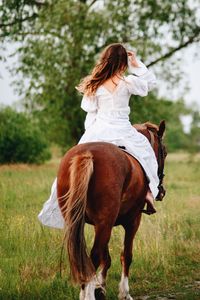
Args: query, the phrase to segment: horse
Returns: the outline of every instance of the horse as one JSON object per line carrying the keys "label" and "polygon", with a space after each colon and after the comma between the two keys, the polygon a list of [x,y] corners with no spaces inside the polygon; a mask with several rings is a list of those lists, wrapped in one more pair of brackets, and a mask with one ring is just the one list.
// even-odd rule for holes
{"label": "horse", "polygon": [[[59,205],[66,224],[65,229],[64,240],[67,249],[71,274],[73,281],[81,286],[80,296],[79,300],[85,300],[106,299],[105,292],[106,275],[111,263],[108,245],[111,236],[112,228],[121,224],[125,230],[124,247],[120,257],[122,268],[122,272],[118,296],[120,300],[131,300],[128,281],[129,269],[132,259],[132,252],[133,240],[140,224],[142,214],[145,204],[145,197],[148,187],[148,181],[142,167],[136,159],[115,145],[110,143],[102,142],[92,142],[77,145],[70,149],[64,156],[59,167],[57,179],[57,193]],[[165,194],[165,190],[163,186],[164,168],[164,163],[166,155],[165,147],[162,142],[163,134],[165,130],[165,121],[161,121],[158,127],[148,122],[140,125],[133,125],[136,129],[147,137],[153,148],[158,162],[159,192],[156,200],[162,200]],[[94,242],[90,255],[87,254],[85,238],[84,237],[84,227],[85,223],[93,225],[95,233]],[[99,271],[97,275],[97,268]]]}

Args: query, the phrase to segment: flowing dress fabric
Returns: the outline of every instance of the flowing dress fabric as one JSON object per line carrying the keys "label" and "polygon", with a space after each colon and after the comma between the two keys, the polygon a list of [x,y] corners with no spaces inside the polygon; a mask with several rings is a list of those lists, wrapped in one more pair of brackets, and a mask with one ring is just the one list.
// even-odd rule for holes
{"label": "flowing dress fabric", "polygon": [[43,225],[55,228],[58,228],[63,229],[64,227],[64,219],[61,213],[60,209],[58,205],[57,194],[57,177],[52,184],[51,193],[49,199],[44,203],[43,208],[40,213],[39,212],[38,218]]}
{"label": "flowing dress fabric", "polygon": [[[149,186],[154,198],[157,196],[159,180],[157,174],[158,166],[155,154],[147,138],[136,130],[131,124],[129,120],[129,115],[130,111],[129,102],[131,95],[145,96],[155,87],[156,81],[154,74],[148,70],[142,62],[138,61],[140,68],[129,67],[129,71],[133,74],[127,76],[120,80],[117,86],[113,92],[111,92],[102,85],[97,90],[95,95],[91,97],[83,96],[81,107],[87,113],[85,121],[85,132],[81,138],[79,144],[90,142],[102,141],[125,147],[127,152],[133,156],[139,161],[143,168],[149,181]],[[59,208],[58,205],[56,190],[56,181],[55,179],[52,189],[50,197],[44,206],[38,217],[43,224],[51,227],[62,228],[64,227],[64,221]]]}

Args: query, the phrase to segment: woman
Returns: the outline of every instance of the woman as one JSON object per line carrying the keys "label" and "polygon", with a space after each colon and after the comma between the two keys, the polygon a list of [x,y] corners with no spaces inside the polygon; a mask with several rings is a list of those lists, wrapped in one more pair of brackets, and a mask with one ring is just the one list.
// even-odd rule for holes
{"label": "woman", "polygon": [[[153,202],[158,193],[158,188],[159,180],[157,174],[158,164],[154,152],[147,138],[136,130],[131,124],[129,120],[130,107],[129,106],[129,100],[131,95],[145,96],[155,87],[156,81],[154,74],[148,70],[144,64],[136,58],[134,52],[128,51],[121,44],[117,43],[108,46],[103,52],[98,63],[95,66],[90,75],[84,78],[76,89],[84,95],[81,104],[81,108],[87,112],[85,123],[85,132],[78,143],[101,141],[112,143],[118,146],[124,146],[128,152],[138,160],[143,168],[149,181],[149,189],[146,196],[147,208],[149,214],[156,212]],[[58,205],[56,187],[56,179],[53,184],[51,194],[49,199],[45,204],[38,217],[41,222],[45,225],[58,228],[64,228],[64,222]],[[128,68],[131,75],[124,76],[124,73]]]}

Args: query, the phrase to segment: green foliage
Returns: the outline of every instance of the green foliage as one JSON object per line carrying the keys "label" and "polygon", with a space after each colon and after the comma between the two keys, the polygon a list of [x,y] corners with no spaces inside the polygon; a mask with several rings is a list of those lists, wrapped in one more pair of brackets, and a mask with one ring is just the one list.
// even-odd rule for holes
{"label": "green foliage", "polygon": [[23,113],[16,112],[10,108],[5,108],[0,110],[0,163],[16,163],[20,162],[29,163],[41,163],[50,158],[50,153],[48,149],[48,144],[43,134],[36,123],[34,122]]}
{"label": "green foliage", "polygon": [[[17,82],[20,93],[24,95],[24,107],[38,118],[45,128],[48,138],[63,146],[77,142],[83,131],[83,124],[84,114],[80,109],[80,96],[76,92],[75,87],[82,77],[89,73],[99,53],[104,46],[112,42],[121,42],[137,48],[138,52],[146,62],[150,63],[165,54],[192,37],[192,43],[199,33],[195,11],[189,6],[189,0],[184,0],[177,3],[169,0],[163,1],[118,0],[98,1],[87,0],[29,1],[14,0],[5,2],[0,8],[2,22],[0,26],[2,40],[3,39],[21,42],[17,52],[20,58],[20,66],[15,70],[17,74],[22,73],[23,77],[28,79],[29,86],[23,84],[22,80]],[[165,41],[165,32],[171,32],[167,44]],[[154,110],[153,106],[149,108]]]}
{"label": "green foliage", "polygon": [[183,126],[180,119],[180,116],[186,114],[191,114],[192,110],[187,108],[182,100],[174,102],[162,98],[158,99],[155,94],[151,93],[148,96],[143,98],[134,96],[131,102],[131,113],[130,118],[132,121],[132,123],[143,123],[149,121],[158,125],[163,118],[166,122],[166,126],[165,143],[169,152],[171,152],[182,149],[187,149],[193,144],[191,143],[195,144],[195,139],[192,143],[190,136],[183,132]]}
{"label": "green foliage", "polygon": [[[24,106],[42,125],[48,139],[57,143],[63,147],[76,143],[83,132],[84,114],[80,108],[81,96],[74,90],[80,79],[89,73],[101,50],[108,44],[114,42],[124,43],[129,47],[136,47],[138,53],[148,65],[158,60],[164,61],[172,54],[188,44],[198,41],[200,32],[196,12],[192,7],[189,0],[183,0],[176,2],[170,0],[160,1],[144,0],[110,0],[106,1],[78,0],[39,1],[5,0],[0,7],[0,39],[8,41],[15,41],[20,42],[17,52],[19,56],[20,65],[11,71],[17,74],[21,73],[24,78],[29,79],[24,86],[24,81],[20,79],[16,83],[20,94],[24,96]],[[179,148],[185,145],[185,139],[179,119],[179,112],[176,104],[162,101],[160,103],[156,100],[156,96],[151,96],[141,101],[136,99],[132,117],[133,122],[137,122],[149,120],[158,122],[160,117],[167,120],[170,135],[168,139],[171,150]],[[172,63],[170,69],[167,65],[169,77],[173,77],[173,68]],[[167,110],[172,111],[173,119]],[[194,0],[193,7],[198,2]],[[168,36],[166,43],[166,32]],[[178,80],[176,72],[176,81]]]}
{"label": "green foliage", "polygon": [[196,110],[195,109],[192,113],[193,120],[191,126],[191,131],[188,136],[189,140],[188,144],[188,148],[189,152],[193,153],[200,152],[200,111]]}

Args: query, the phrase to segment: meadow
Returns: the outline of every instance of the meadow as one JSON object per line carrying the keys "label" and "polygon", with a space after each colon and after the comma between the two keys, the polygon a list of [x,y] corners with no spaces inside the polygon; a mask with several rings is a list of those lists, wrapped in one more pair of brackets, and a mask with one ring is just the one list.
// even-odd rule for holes
{"label": "meadow", "polygon": [[[62,230],[48,228],[41,225],[36,217],[48,195],[58,167],[59,160],[57,159],[40,166],[19,165],[1,166],[0,173],[0,299],[41,299],[45,300],[58,299],[78,299],[79,287],[71,285],[69,269],[66,258],[63,259],[62,268],[62,278],[60,274],[60,257],[62,242]],[[156,203],[157,213],[152,216],[144,215],[134,243],[134,261],[131,266],[130,285],[131,294],[137,299],[174,299],[195,300],[200,299],[200,156],[191,157],[187,154],[172,154],[167,157],[165,185],[167,189],[167,194],[163,201]],[[121,270],[119,257],[123,241],[123,229],[119,227],[113,230],[110,246],[112,262],[107,281],[107,299],[113,300],[117,298]],[[92,227],[86,226],[86,235],[89,246],[91,246],[93,235]]]}

